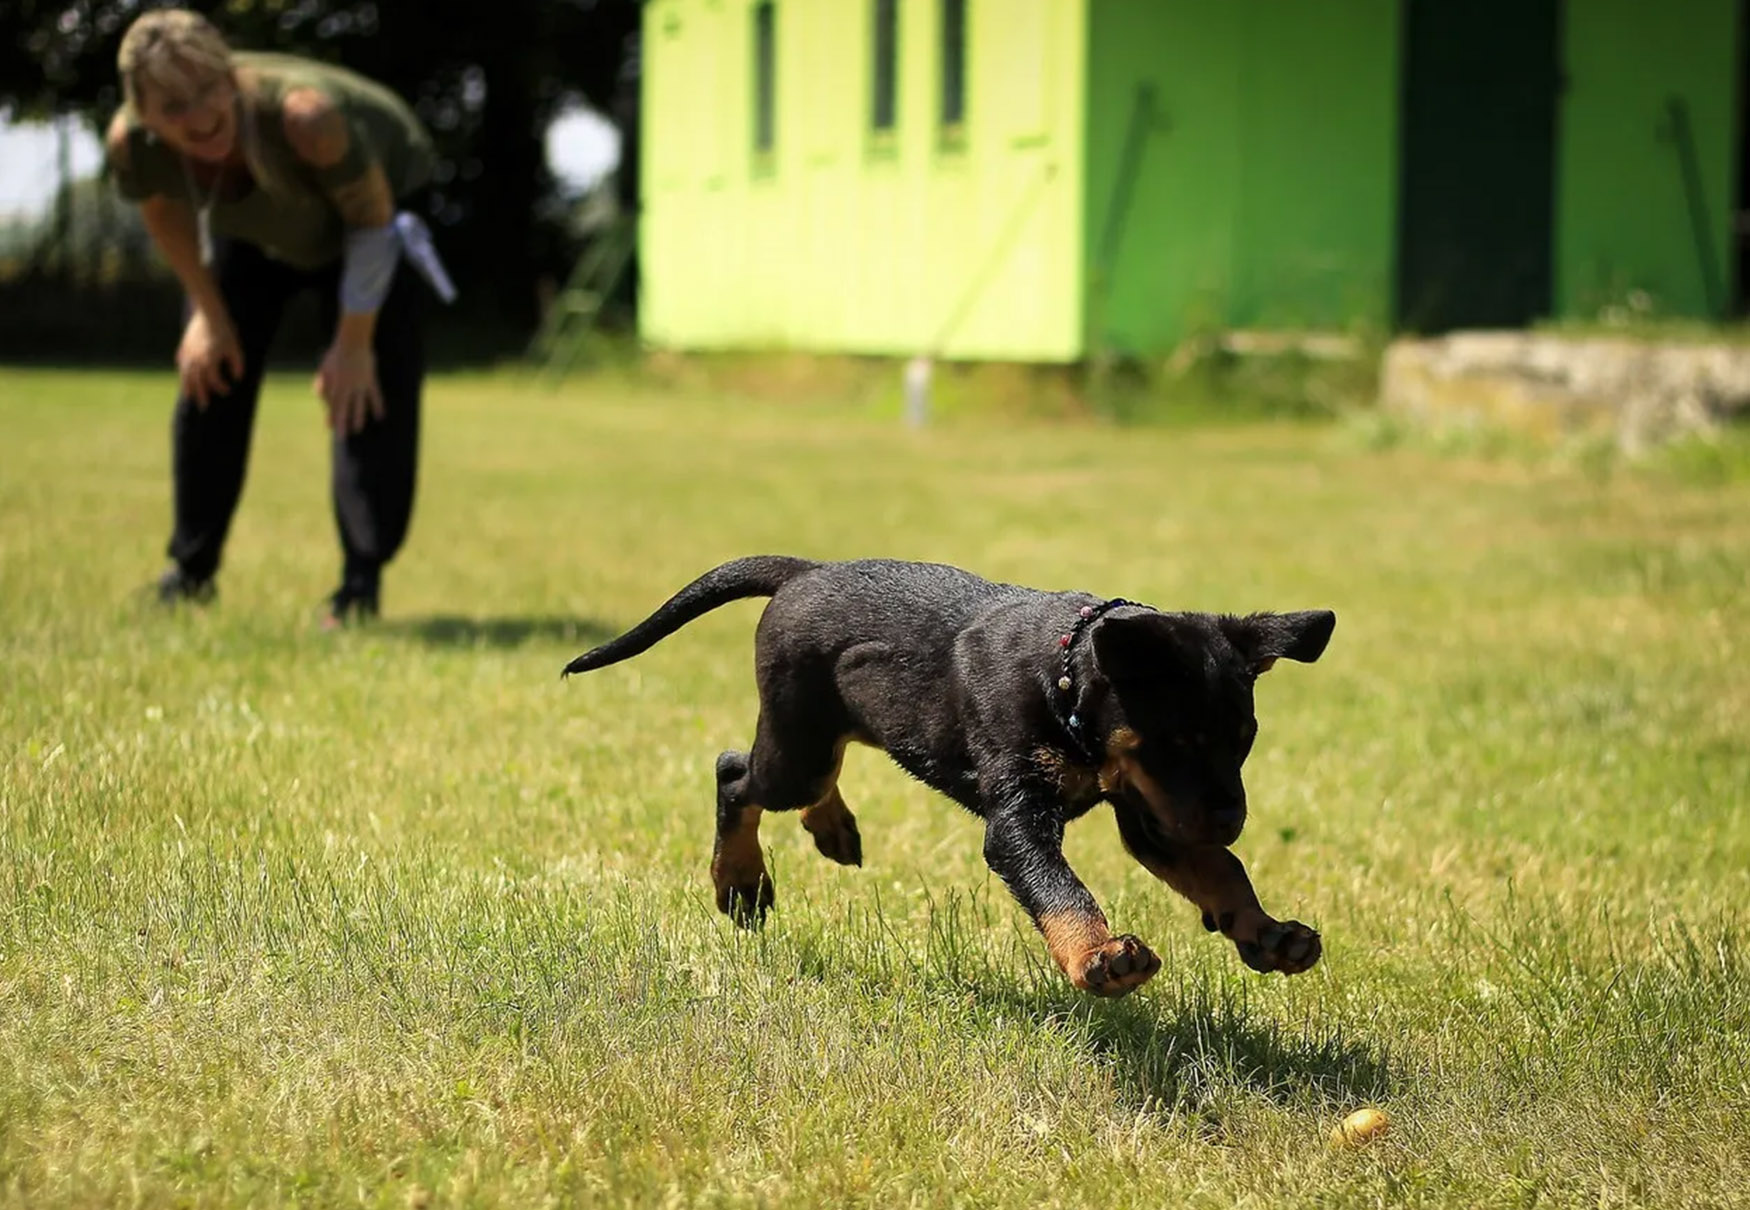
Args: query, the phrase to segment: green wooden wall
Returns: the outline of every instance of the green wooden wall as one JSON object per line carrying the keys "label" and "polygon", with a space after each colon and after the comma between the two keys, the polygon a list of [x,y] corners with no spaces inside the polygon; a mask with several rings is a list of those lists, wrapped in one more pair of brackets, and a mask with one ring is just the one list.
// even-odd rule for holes
{"label": "green wooden wall", "polygon": [[[1663,314],[1708,318],[1730,304],[1733,274],[1732,211],[1737,195],[1739,37],[1737,0],[1570,0],[1566,6],[1565,59],[1567,82],[1561,109],[1557,173],[1556,292],[1558,314],[1591,319],[1606,307],[1622,306],[1638,290]],[[1692,187],[1687,186],[1684,159],[1668,105],[1676,97],[1687,112],[1694,148]]]}
{"label": "green wooden wall", "polygon": [[[1389,316],[1395,232],[1398,0],[1260,0],[1215,4],[1194,0],[1090,0],[1086,255],[1090,268],[1088,314],[1090,347],[1154,353],[1201,327],[1381,327]],[[1145,88],[1155,98],[1152,119],[1138,124],[1138,95]]]}

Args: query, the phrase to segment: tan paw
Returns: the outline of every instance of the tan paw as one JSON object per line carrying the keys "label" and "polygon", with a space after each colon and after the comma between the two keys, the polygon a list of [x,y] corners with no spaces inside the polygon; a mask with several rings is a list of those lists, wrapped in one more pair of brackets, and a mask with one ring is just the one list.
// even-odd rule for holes
{"label": "tan paw", "polygon": [[1157,973],[1160,967],[1160,959],[1148,946],[1133,935],[1119,935],[1111,938],[1102,945],[1084,954],[1079,973],[1071,971],[1071,980],[1079,988],[1096,995],[1115,998],[1124,995],[1145,983]]}
{"label": "tan paw", "polygon": [[738,927],[753,929],[761,926],[767,913],[775,904],[775,895],[771,882],[763,877],[754,882],[745,884],[719,885],[716,890],[717,909],[728,915]]}
{"label": "tan paw", "polygon": [[1310,970],[1322,956],[1322,941],[1319,932],[1297,921],[1275,921],[1271,920],[1258,929],[1254,937],[1247,940],[1235,939],[1236,948],[1243,962],[1253,970],[1263,973],[1276,972],[1295,974]]}
{"label": "tan paw", "polygon": [[1203,915],[1204,926],[1211,931],[1219,931],[1232,940],[1243,962],[1250,968],[1261,973],[1281,972],[1287,974],[1301,973],[1315,966],[1322,954],[1322,941],[1319,932],[1297,921],[1278,921],[1260,911],[1252,910],[1239,914],[1227,913],[1217,916],[1205,911]]}
{"label": "tan paw", "polygon": [[861,867],[862,861],[862,845],[856,818],[836,795],[828,802],[805,809],[801,816],[802,825],[810,834],[818,851],[823,855],[841,865]]}

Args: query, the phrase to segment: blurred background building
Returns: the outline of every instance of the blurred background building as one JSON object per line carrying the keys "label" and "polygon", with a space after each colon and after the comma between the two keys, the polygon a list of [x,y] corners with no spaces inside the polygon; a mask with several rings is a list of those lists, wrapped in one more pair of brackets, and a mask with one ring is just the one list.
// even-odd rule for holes
{"label": "blurred background building", "polygon": [[643,334],[678,348],[765,347],[1056,361],[1106,354],[1157,355],[1197,330],[1267,328],[1429,332],[1588,317],[1629,298],[1664,315],[1720,319],[1743,309],[1745,3],[1730,0],[1238,0],[652,0],[644,9]]}

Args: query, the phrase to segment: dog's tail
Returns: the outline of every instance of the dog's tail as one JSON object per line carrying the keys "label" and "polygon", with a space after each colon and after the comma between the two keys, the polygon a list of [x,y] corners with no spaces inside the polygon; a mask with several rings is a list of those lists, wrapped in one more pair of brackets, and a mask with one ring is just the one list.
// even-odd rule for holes
{"label": "dog's tail", "polygon": [[614,664],[642,653],[689,622],[710,611],[735,600],[772,595],[786,582],[821,565],[815,561],[787,556],[770,555],[741,558],[713,568],[683,588],[647,618],[623,634],[573,659],[563,670],[562,677]]}

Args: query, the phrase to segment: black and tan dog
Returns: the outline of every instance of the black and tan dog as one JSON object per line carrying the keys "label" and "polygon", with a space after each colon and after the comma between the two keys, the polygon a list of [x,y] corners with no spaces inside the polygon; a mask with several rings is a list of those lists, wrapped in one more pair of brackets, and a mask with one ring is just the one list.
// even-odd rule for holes
{"label": "black and tan dog", "polygon": [[1247,817],[1241,768],[1255,737],[1253,681],[1279,658],[1316,661],[1333,631],[1335,615],[1325,611],[1235,616],[1162,612],[1129,602],[994,583],[953,567],[883,560],[821,563],[779,555],[733,560],[699,577],[633,629],[570,662],[567,676],[636,656],[701,614],[739,598],[771,596],[757,627],[755,660],[760,709],[752,751],[724,751],[716,762],[717,830],[711,869],[718,907],[742,924],[757,924],[775,901],[757,833],[763,810],[797,810],[820,852],[841,864],[861,865],[861,834],[836,785],[844,750],[851,740],[881,748],[910,773],[985,820],[984,856],[1042,931],[1053,958],[1079,989],[1120,996],[1152,977],[1158,957],[1134,935],[1112,935],[1101,909],[1064,859],[1063,826],[1101,802],[1112,803],[1123,844],[1145,867],[1201,909],[1203,925],[1232,939],[1244,963],[1258,971],[1304,972],[1321,956],[1320,935],[1300,922],[1275,920],[1262,909],[1241,862],[1229,851]]}

